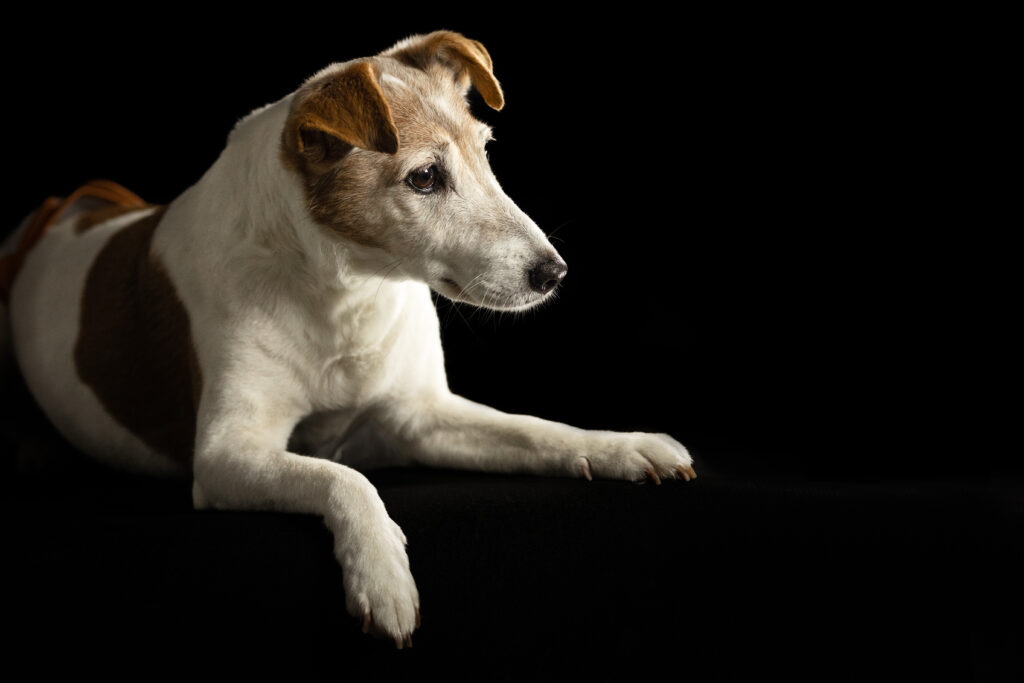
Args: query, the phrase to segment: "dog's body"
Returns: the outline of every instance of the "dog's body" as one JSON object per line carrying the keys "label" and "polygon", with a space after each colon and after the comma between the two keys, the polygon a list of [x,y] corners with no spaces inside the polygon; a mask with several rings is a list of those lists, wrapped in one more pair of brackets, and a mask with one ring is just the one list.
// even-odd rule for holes
{"label": "dog's body", "polygon": [[527,416],[508,415],[450,394],[446,381],[438,320],[429,291],[490,308],[518,311],[546,299],[565,273],[565,266],[542,232],[501,192],[482,151],[490,130],[470,116],[463,96],[472,83],[491,107],[501,108],[503,97],[484,46],[450,32],[410,38],[379,56],[328,67],[286,98],[253,113],[236,126],[222,155],[200,181],[167,206],[117,211],[83,201],[70,206],[26,257],[11,294],[10,310],[14,349],[28,386],[58,429],[80,449],[121,467],[156,473],[191,472],[196,508],[265,509],[320,514],[334,535],[336,555],[343,568],[349,612],[402,645],[419,622],[419,600],[404,548],[405,537],[360,469],[383,464],[417,464],[493,471],[636,480],[694,476],[686,449],[666,435],[587,431]]}

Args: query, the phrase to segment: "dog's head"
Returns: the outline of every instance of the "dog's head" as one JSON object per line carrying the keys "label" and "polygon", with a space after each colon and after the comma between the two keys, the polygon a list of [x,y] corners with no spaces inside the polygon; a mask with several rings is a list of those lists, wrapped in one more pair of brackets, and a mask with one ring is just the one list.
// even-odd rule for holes
{"label": "dog's head", "polygon": [[505,103],[502,90],[492,71],[492,60],[483,45],[454,32],[441,31],[407,39],[375,57],[333,65],[316,74],[297,92],[281,139],[285,164],[302,179],[310,216],[329,237],[382,250],[402,272],[426,282],[436,291],[452,299],[500,310],[522,310],[545,299],[565,276],[566,266],[538,226],[505,195],[491,170],[485,149],[492,129],[472,116],[465,96],[472,85],[490,108],[501,109]]}

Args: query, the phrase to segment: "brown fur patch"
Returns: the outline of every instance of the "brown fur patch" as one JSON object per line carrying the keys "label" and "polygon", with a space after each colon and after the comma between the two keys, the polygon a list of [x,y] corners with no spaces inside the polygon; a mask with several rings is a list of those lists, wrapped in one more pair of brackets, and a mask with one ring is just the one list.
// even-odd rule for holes
{"label": "brown fur patch", "polygon": [[352,172],[345,169],[338,168],[307,180],[307,197],[311,216],[318,222],[343,235],[354,242],[365,246],[376,247],[385,247],[379,236],[367,228],[359,221],[361,193],[367,184],[353,177]]}
{"label": "brown fur patch", "polygon": [[164,212],[163,207],[116,232],[99,253],[88,274],[82,298],[79,336],[75,348],[75,361],[79,376],[87,384],[113,418],[156,451],[184,464],[191,462],[194,447],[196,414],[202,380],[191,336],[189,316],[163,267],[151,253],[152,236]]}

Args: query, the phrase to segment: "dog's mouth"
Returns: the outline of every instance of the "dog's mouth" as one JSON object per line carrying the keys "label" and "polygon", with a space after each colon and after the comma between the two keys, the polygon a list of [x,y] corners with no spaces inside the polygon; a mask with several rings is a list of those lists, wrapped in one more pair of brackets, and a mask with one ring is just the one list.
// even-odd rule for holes
{"label": "dog's mouth", "polygon": [[498,311],[522,311],[533,307],[549,297],[554,292],[548,291],[540,294],[530,291],[510,293],[493,287],[490,283],[486,283],[477,278],[472,279],[470,286],[464,287],[450,277],[443,277],[438,279],[438,286],[433,289],[454,302],[461,302],[487,309]]}
{"label": "dog's mouth", "polygon": [[455,280],[446,277],[439,280],[440,286],[433,288],[438,292],[450,300],[457,302],[464,302],[474,304],[476,303],[467,296],[467,292]]}

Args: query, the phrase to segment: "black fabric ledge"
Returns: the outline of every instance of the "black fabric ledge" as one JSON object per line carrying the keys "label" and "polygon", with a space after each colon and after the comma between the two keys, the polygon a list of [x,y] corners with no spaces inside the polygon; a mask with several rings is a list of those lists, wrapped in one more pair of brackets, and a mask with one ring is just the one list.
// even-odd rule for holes
{"label": "black fabric ledge", "polygon": [[15,405],[2,422],[7,467],[5,642],[9,657],[42,673],[73,670],[132,677],[157,660],[167,672],[290,673],[313,679],[359,671],[387,678],[431,673],[457,680],[561,680],[566,673],[600,675],[622,667],[638,676],[672,673],[689,680],[736,680],[780,676],[793,680],[1005,680],[1019,669],[1022,560],[1020,482],[981,477],[907,481],[812,479],[786,458],[707,450],[697,453],[699,480],[652,485],[420,470],[390,470],[370,473],[389,511],[408,536],[411,565],[421,593],[423,622],[409,651],[363,635],[345,611],[342,581],[326,528],[314,517],[264,513],[194,512],[188,482],[144,479],[110,471],[81,457],[60,440],[23,393],[14,392]]}

